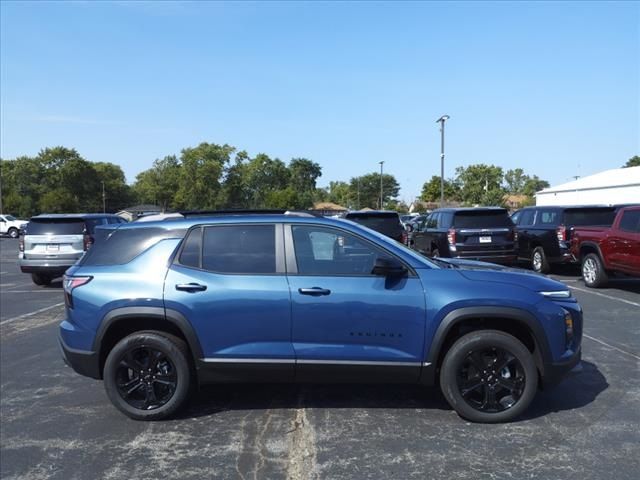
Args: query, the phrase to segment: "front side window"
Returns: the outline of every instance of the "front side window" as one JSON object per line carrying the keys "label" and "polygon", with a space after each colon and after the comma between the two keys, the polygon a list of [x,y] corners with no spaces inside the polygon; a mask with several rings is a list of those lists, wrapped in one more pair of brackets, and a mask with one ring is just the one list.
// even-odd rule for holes
{"label": "front side window", "polygon": [[311,226],[293,226],[292,230],[298,274],[307,275],[371,275],[377,257],[389,257],[389,255],[355,236],[343,231],[330,228]]}
{"label": "front side window", "polygon": [[202,255],[202,268],[213,272],[227,274],[276,274],[276,268],[275,225],[225,225],[208,227],[204,228]]}

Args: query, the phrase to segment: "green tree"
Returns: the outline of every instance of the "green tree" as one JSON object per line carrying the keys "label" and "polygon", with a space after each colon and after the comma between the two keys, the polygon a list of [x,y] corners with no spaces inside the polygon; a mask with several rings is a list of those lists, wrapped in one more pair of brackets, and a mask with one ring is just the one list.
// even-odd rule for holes
{"label": "green tree", "polygon": [[98,203],[97,210],[102,212],[102,185],[104,182],[105,203],[106,211],[112,213],[119,211],[131,205],[133,199],[131,186],[127,185],[125,176],[120,166],[112,163],[104,162],[96,162],[92,164],[96,171],[100,189],[97,193]]}
{"label": "green tree", "polygon": [[[439,176],[433,175],[429,181],[424,183],[420,199],[426,202],[437,202],[440,200],[441,182]],[[460,193],[459,189],[454,180],[448,179],[450,180],[444,179],[444,197],[446,201],[456,201],[459,199]]]}
{"label": "green tree", "polygon": [[640,166],[640,156],[636,155],[629,159],[623,167],[624,168],[639,166]]}
{"label": "green tree", "polygon": [[535,175],[527,179],[524,185],[521,193],[528,196],[533,200],[535,193],[550,187],[549,181],[540,179]]}
{"label": "green tree", "polygon": [[504,199],[505,191],[502,186],[503,178],[503,172],[502,168],[494,165],[476,164],[466,167],[468,168],[460,167],[456,168],[456,180],[459,184],[461,189],[461,200],[467,204],[472,205],[498,206],[504,204]]}
{"label": "green tree", "polygon": [[[344,207],[348,207],[352,205],[354,200],[352,197],[351,189],[349,184],[343,181],[330,181],[329,185],[326,190],[327,194],[325,200],[330,202],[335,203]],[[357,206],[354,208],[358,208]]]}
{"label": "green tree", "polygon": [[399,193],[400,188],[398,183],[394,176],[389,174],[383,174],[382,178],[383,202],[380,206],[380,173],[371,173],[359,177],[355,177],[350,180],[350,186],[351,198],[357,203],[358,196],[361,202],[355,207],[360,209],[367,207],[376,209],[379,208],[386,208],[387,203],[397,198]]}
{"label": "green tree", "polygon": [[525,175],[523,169],[519,168],[507,171],[504,176],[504,180],[506,185],[506,192],[513,194],[521,194],[527,181],[530,179],[528,175]]}
{"label": "green tree", "polygon": [[291,186],[298,192],[315,192],[317,179],[321,176],[322,172],[320,165],[305,158],[294,158],[289,162],[290,182]]}
{"label": "green tree", "polygon": [[175,208],[176,206],[174,198],[179,187],[180,175],[181,166],[176,156],[172,155],[154,161],[153,166],[149,169],[142,172],[137,175],[136,180],[132,188],[134,196],[139,203],[151,203],[159,206],[164,210]]}
{"label": "green tree", "polygon": [[290,174],[285,164],[279,159],[271,159],[268,155],[260,153],[246,165],[246,177],[245,185],[248,202],[245,208],[272,208],[268,200],[274,198],[270,196],[272,192],[285,189],[289,186]]}

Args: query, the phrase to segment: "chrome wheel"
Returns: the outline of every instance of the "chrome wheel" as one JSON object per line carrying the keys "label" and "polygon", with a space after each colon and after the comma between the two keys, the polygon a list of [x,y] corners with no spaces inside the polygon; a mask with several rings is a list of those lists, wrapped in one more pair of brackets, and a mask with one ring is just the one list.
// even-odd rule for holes
{"label": "chrome wheel", "polygon": [[542,267],[542,256],[539,252],[535,252],[533,256],[533,262],[532,260],[534,270],[536,271],[540,271]]}
{"label": "chrome wheel", "polygon": [[582,272],[584,280],[589,284],[595,283],[597,279],[597,266],[595,260],[592,258],[586,258],[582,266]]}

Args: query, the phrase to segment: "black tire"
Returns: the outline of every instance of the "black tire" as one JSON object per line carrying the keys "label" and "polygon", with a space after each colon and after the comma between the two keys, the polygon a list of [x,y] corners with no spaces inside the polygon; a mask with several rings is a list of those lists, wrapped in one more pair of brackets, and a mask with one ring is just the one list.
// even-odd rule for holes
{"label": "black tire", "polygon": [[543,248],[539,246],[534,249],[532,253],[531,264],[531,268],[536,272],[545,274],[550,272],[550,265],[547,258]]}
{"label": "black tire", "polygon": [[[194,376],[190,360],[189,349],[183,340],[168,333],[156,331],[141,331],[132,334],[119,341],[109,353],[104,368],[104,384],[106,392],[114,406],[132,419],[150,421],[168,418],[185,405],[188,400]],[[129,390],[128,396],[123,390]]]}
{"label": "black tire", "polygon": [[52,279],[51,277],[44,274],[37,274],[35,273],[31,275],[33,283],[40,286],[47,286],[51,283]]}
{"label": "black tire", "polygon": [[19,233],[18,229],[14,228],[10,228],[8,231],[8,233],[9,237],[14,239],[19,237]]}
{"label": "black tire", "polygon": [[582,276],[586,286],[593,288],[603,287],[608,281],[608,275],[598,254],[593,253],[589,253],[582,259],[581,270]]}
{"label": "black tire", "polygon": [[440,374],[440,386],[445,397],[453,409],[462,417],[473,422],[490,423],[508,422],[522,414],[530,404],[534,397],[538,387],[538,374],[532,354],[518,339],[501,331],[491,330],[479,330],[467,334],[457,340],[447,352],[442,364]]}
{"label": "black tire", "polygon": [[439,249],[437,248],[433,249],[432,249],[431,253],[431,257],[434,258],[439,258],[440,256]]}

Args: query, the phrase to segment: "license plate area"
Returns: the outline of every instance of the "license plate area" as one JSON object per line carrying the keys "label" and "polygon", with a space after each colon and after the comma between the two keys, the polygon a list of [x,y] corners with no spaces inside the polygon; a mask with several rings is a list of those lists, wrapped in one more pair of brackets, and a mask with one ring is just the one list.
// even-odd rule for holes
{"label": "license plate area", "polygon": [[492,237],[490,236],[480,236],[479,239],[479,243],[491,243],[492,241]]}
{"label": "license plate area", "polygon": [[58,252],[60,249],[60,245],[58,244],[47,244],[46,247],[46,251],[49,252]]}

